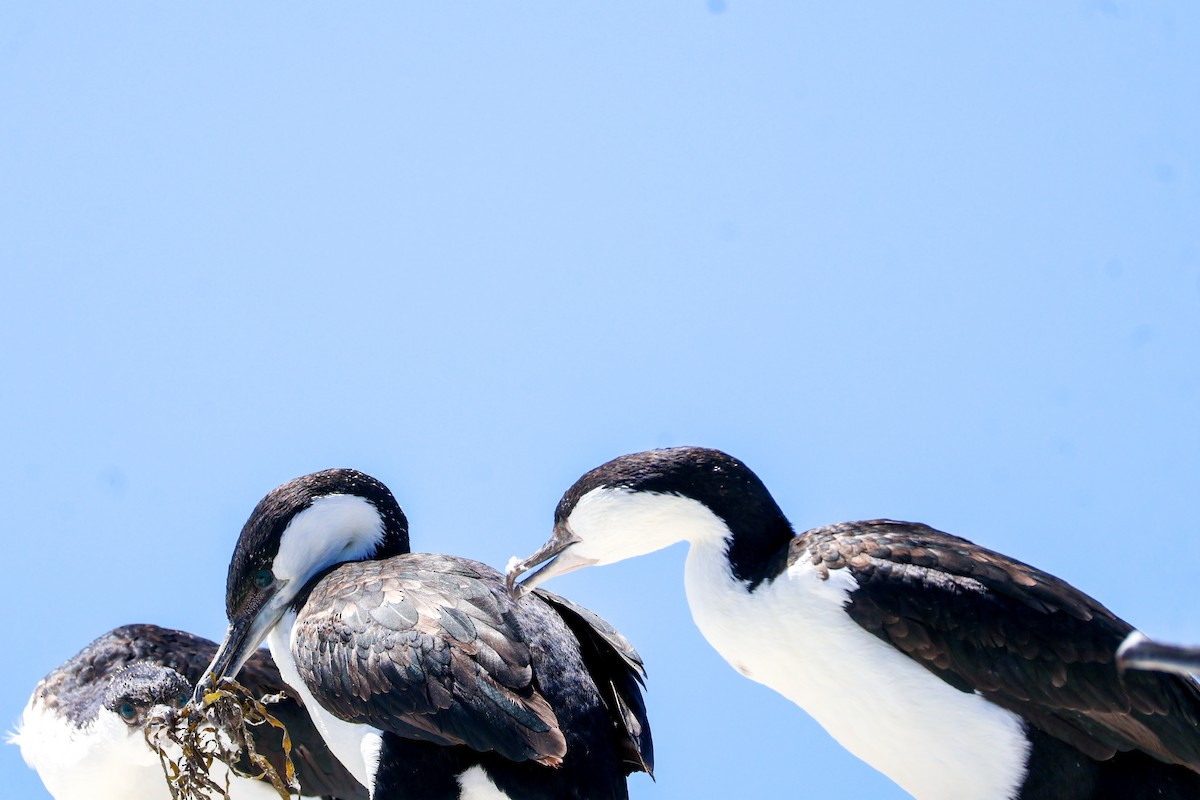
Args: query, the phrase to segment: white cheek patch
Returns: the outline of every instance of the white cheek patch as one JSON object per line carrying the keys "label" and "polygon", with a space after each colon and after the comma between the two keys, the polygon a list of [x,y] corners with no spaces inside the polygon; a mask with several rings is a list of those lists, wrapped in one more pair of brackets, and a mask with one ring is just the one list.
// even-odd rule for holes
{"label": "white cheek patch", "polygon": [[708,541],[723,542],[731,534],[726,524],[702,503],[694,499],[678,495],[631,491],[627,489],[599,487],[580,498],[566,523],[579,541],[570,548],[576,557],[598,564],[607,564],[659,550],[680,541]]}
{"label": "white cheek patch", "polygon": [[338,563],[361,560],[370,556],[382,543],[384,532],[384,523],[375,506],[364,498],[352,495],[334,494],[315,499],[311,505],[293,518],[281,536],[280,547],[272,565],[272,571],[277,579],[290,582],[299,588],[313,575],[325,568]]}

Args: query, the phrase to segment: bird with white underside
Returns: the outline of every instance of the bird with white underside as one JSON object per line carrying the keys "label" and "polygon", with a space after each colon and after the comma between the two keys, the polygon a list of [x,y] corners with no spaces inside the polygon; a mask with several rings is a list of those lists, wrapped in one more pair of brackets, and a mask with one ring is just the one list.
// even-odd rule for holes
{"label": "bird with white underside", "polygon": [[[173,796],[158,753],[146,740],[146,727],[158,709],[177,709],[188,701],[217,650],[216,643],[189,633],[148,624],[121,625],[99,637],[41,680],[31,695],[12,739],[55,800],[115,800],[136,797],[142,800],[170,800]],[[331,754],[296,697],[283,697],[271,705],[271,712],[288,728],[301,796],[366,800],[367,792]],[[240,679],[256,697],[278,694],[286,689],[272,660],[264,650],[250,654]],[[269,782],[232,775],[221,762],[214,762],[208,776],[217,786],[229,785],[230,800],[273,800],[279,797]],[[256,748],[281,773],[285,767],[281,735],[270,729],[256,733]],[[178,747],[160,741],[168,758],[179,759]],[[258,772],[243,755],[239,768],[248,773]]]}
{"label": "bird with white underside", "polygon": [[643,672],[640,657],[621,635],[594,614],[548,591],[518,602],[507,593],[502,575],[484,564],[452,556],[410,552],[407,520],[389,489],[371,476],[346,468],[305,475],[273,490],[255,507],[236,544],[228,573],[226,600],[229,630],[208,671],[210,677],[235,676],[247,655],[265,638],[285,681],[296,690],[331,749],[377,800],[622,800],[627,797],[626,775],[652,769],[652,742],[640,688]]}
{"label": "bird with white underside", "polygon": [[[1136,631],[1097,602],[1068,584],[1031,566],[922,524],[884,520],[840,523],[797,534],[761,480],[739,460],[710,448],[680,447],[621,456],[584,474],[565,494],[556,508],[552,539],[508,571],[509,588],[518,594],[580,567],[609,564],[688,541],[683,583],[694,620],[706,639],[738,672],[779,692],[815,718],[839,743],[920,800],[1081,800],[1200,797],[1200,690],[1190,677],[1116,669],[1116,649]],[[541,564],[518,588],[516,578]]]}

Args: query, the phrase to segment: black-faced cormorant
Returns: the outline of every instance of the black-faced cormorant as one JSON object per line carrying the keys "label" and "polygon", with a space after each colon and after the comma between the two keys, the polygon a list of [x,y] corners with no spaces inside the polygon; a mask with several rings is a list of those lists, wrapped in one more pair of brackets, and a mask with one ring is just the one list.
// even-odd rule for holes
{"label": "black-faced cormorant", "polygon": [[[146,624],[125,625],[104,634],[45,677],[34,690],[13,739],[28,764],[37,771],[48,791],[58,800],[99,800],[136,797],[148,800],[172,798],[158,755],[147,745],[143,733],[149,711],[159,705],[178,707],[187,701],[218,649],[214,642],[188,633]],[[355,780],[326,747],[299,700],[286,696],[269,710],[287,726],[293,743],[292,757],[303,797],[331,796],[349,800],[367,800],[367,790]],[[257,650],[250,655],[239,677],[256,697],[281,693],[285,687],[268,653]],[[230,789],[233,800],[279,798],[269,783],[234,777]],[[257,749],[283,771],[281,737],[273,729],[256,732]],[[210,777],[219,785],[225,785],[225,768],[218,763]],[[246,760],[240,767],[251,770]]]}
{"label": "black-faced cormorant", "polygon": [[287,683],[297,689],[332,750],[376,798],[502,798],[537,800],[626,798],[626,774],[652,768],[651,739],[640,691],[642,662],[627,641],[594,614],[555,595],[540,592],[517,603],[506,591],[502,575],[482,564],[453,556],[410,553],[406,519],[387,486],[360,472],[338,468],[298,478],[270,492],[253,511],[236,544],[228,575],[226,604],[230,627],[209,672],[231,676],[265,637]]}
{"label": "black-faced cormorant", "polygon": [[685,588],[694,619],[707,640],[741,673],[778,691],[807,711],[840,743],[921,800],[1080,800],[1200,797],[1200,691],[1191,679],[1157,673],[1117,672],[1114,653],[1133,628],[1085,594],[1049,574],[926,525],[883,520],[834,524],[797,535],[760,479],[740,461],[712,449],[685,447],[625,455],[590,471],[568,490],[557,507],[552,540],[509,571],[509,586],[524,571],[548,561],[523,584],[524,590],[583,566],[608,564],[687,540]]}

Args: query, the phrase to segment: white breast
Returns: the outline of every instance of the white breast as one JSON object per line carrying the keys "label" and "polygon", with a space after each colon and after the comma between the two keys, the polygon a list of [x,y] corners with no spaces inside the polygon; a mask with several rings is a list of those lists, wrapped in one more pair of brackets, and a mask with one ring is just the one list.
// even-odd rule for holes
{"label": "white breast", "polygon": [[464,771],[458,778],[460,788],[460,800],[512,800],[509,796],[500,790],[488,777],[481,767],[477,766]]}
{"label": "white breast", "polygon": [[[141,731],[131,729],[113,713],[101,710],[96,720],[80,728],[46,708],[35,696],[26,707],[19,730],[11,740],[19,745],[26,763],[37,771],[48,792],[58,800],[171,800],[171,795],[157,754],[148,747]],[[268,800],[279,797],[270,786],[259,781],[233,777],[229,791],[232,800]],[[214,765],[211,776],[220,786],[225,784],[227,769],[219,763]],[[178,758],[180,753],[168,751],[168,755]]]}
{"label": "white breast", "polygon": [[347,722],[328,712],[317,700],[299,675],[292,649],[296,613],[289,609],[267,636],[267,643],[284,682],[297,693],[330,750],[363,786],[371,787],[378,764],[378,756],[381,743],[381,732],[372,726]]}
{"label": "white breast", "polygon": [[773,582],[761,584],[752,594],[731,577],[723,542],[692,542],[685,573],[685,585],[694,620],[708,641],[741,673],[785,695],[817,720],[842,746],[889,777],[919,800],[1009,800],[1015,796],[1024,777],[1029,745],[1020,718],[975,694],[958,691],[894,648],[860,627],[843,611],[849,592],[857,587],[848,569],[833,570],[824,581],[804,558]]}

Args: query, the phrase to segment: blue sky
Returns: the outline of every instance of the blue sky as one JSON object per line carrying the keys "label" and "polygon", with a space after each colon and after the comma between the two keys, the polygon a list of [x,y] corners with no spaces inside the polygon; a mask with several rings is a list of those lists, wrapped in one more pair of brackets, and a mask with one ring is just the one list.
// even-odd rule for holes
{"label": "blue sky", "polygon": [[[123,622],[151,622],[221,636],[225,571],[238,530],[258,498],[281,481],[327,466],[356,466],[388,482],[409,515],[415,547],[503,563],[542,544],[558,497],[584,471],[621,453],[681,443],[720,447],[744,459],[765,481],[797,527],[880,516],[923,521],[1023,559],[1073,582],[1152,635],[1200,642],[1194,574],[1200,535],[1200,7],[1188,2],[709,3],[301,4],[9,3],[0,8],[0,433],[4,558],[0,725],[13,725],[37,680],[97,635]],[[681,546],[638,560],[565,577],[553,586],[611,619],[647,658],[659,780],[632,779],[637,799],[789,793],[826,798],[900,798],[904,794],[841,750],[796,707],[736,674],[701,639],[685,606]],[[0,746],[0,779],[10,797],[48,797],[15,748]]]}

